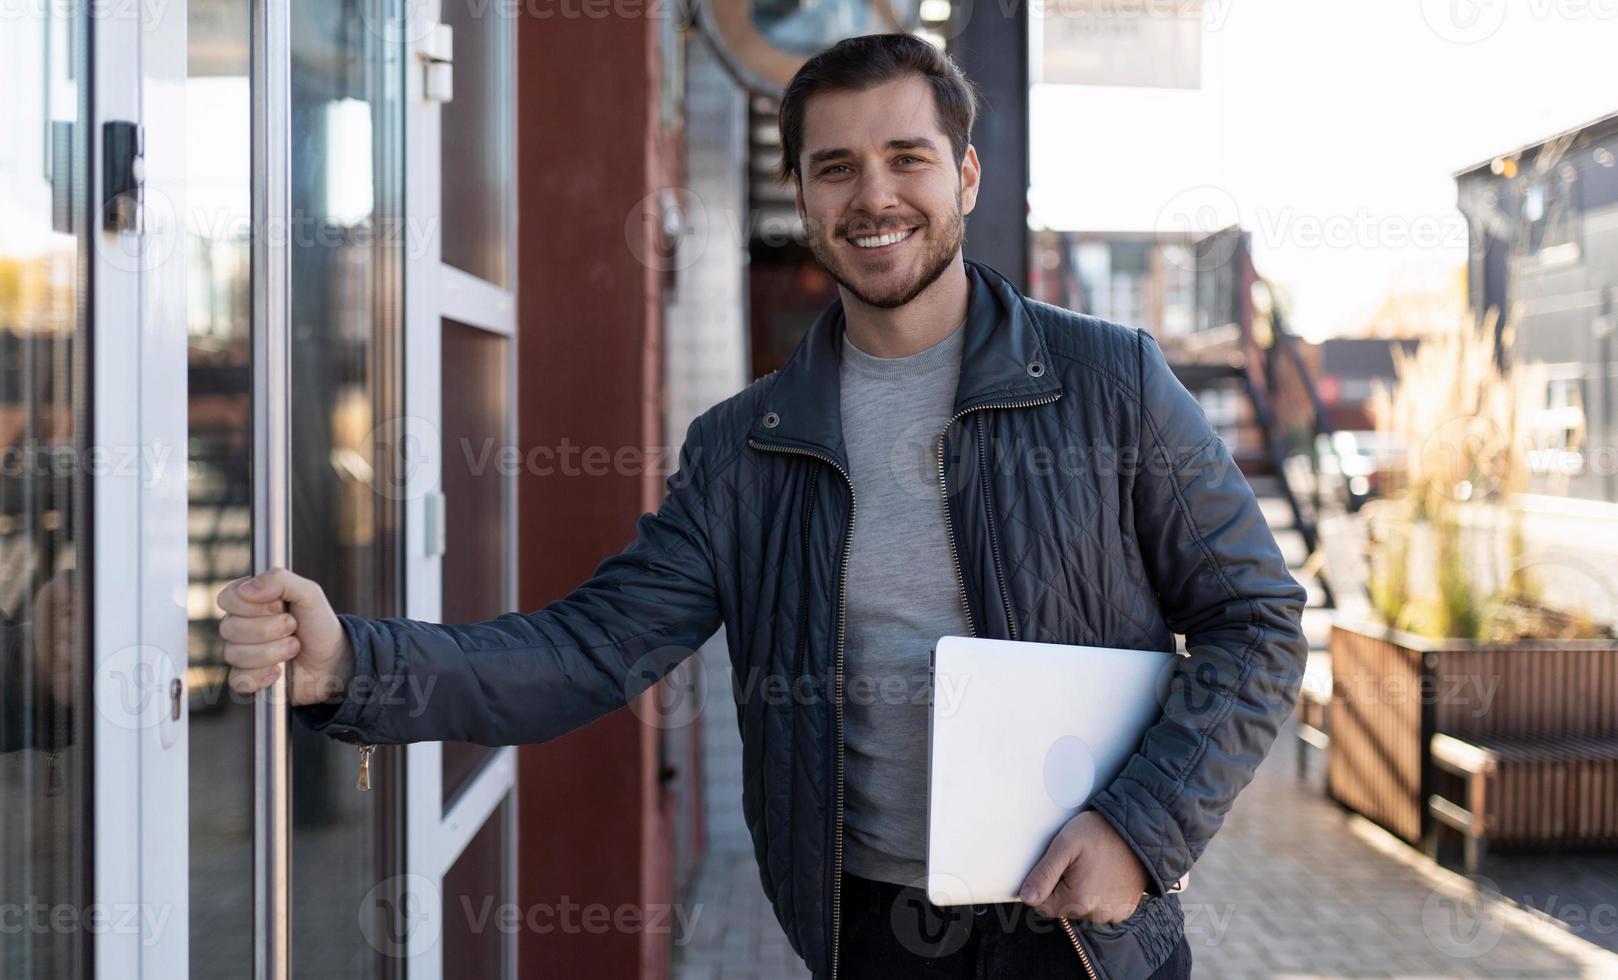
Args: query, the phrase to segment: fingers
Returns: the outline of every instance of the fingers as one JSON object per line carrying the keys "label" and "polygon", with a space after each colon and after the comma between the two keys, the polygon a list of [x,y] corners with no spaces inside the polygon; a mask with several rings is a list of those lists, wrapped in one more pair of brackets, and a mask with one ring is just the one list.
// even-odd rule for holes
{"label": "fingers", "polygon": [[218,629],[222,638],[229,643],[261,644],[291,636],[297,632],[298,620],[288,612],[257,616],[227,615],[220,623]]}
{"label": "fingers", "polygon": [[251,694],[268,687],[281,675],[282,668],[278,666],[251,670],[233,669],[226,680],[233,691],[244,694]]}
{"label": "fingers", "polygon": [[1062,875],[1077,856],[1079,847],[1065,828],[1051,842],[1043,856],[1026,878],[1019,892],[1020,897],[1025,904],[1038,906],[1045,902],[1059,883]]}
{"label": "fingers", "polygon": [[1087,901],[1076,887],[1065,879],[1060,879],[1045,901],[1036,905],[1036,911],[1043,915],[1053,918],[1062,916],[1077,917],[1089,917],[1094,907],[1092,902]]}
{"label": "fingers", "polygon": [[1140,895],[1124,899],[1101,887],[1093,874],[1086,874],[1083,868],[1076,866],[1063,875],[1047,899],[1034,908],[1039,914],[1053,918],[1065,916],[1083,918],[1093,923],[1104,924],[1121,922],[1133,915],[1139,905]]}
{"label": "fingers", "polygon": [[226,681],[233,690],[244,694],[255,693],[275,683],[285,671],[285,664],[299,654],[302,646],[296,635],[300,625],[293,611],[300,603],[323,599],[319,585],[281,568],[272,568],[257,575],[232,581],[221,590],[216,602],[225,614],[219,625],[220,636],[225,641],[223,653],[225,660],[232,668]]}
{"label": "fingers", "polygon": [[250,670],[254,670],[276,666],[295,657],[302,647],[296,637],[290,636],[268,642],[251,644],[227,642],[224,647],[224,658],[232,667]]}
{"label": "fingers", "polygon": [[241,599],[251,603],[266,604],[280,600],[295,608],[298,604],[323,598],[323,592],[315,582],[297,575],[284,568],[271,568],[238,583],[236,591]]}
{"label": "fingers", "polygon": [[253,601],[241,592],[241,587],[254,579],[250,577],[232,581],[221,590],[217,600],[220,609],[227,614],[241,616],[266,616],[284,612],[286,608],[285,602],[279,598],[266,601]]}

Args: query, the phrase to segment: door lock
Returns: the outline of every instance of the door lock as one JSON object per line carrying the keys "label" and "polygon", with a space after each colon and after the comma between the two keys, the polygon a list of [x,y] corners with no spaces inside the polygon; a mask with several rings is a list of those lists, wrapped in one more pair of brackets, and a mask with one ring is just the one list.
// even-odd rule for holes
{"label": "door lock", "polygon": [[112,232],[142,233],[142,197],[144,174],[142,127],[134,123],[125,121],[106,121],[103,126],[102,158],[103,162],[103,229]]}

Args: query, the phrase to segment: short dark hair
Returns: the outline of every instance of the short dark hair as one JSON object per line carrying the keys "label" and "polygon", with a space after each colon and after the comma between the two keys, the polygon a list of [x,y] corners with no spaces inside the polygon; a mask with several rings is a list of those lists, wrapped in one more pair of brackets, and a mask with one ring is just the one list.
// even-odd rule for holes
{"label": "short dark hair", "polygon": [[800,176],[798,160],[803,148],[804,107],[811,96],[826,90],[861,91],[913,73],[924,77],[931,86],[939,126],[950,140],[957,169],[963,161],[977,112],[978,96],[974,86],[948,55],[920,37],[905,32],[849,37],[810,57],[793,77],[784,92],[778,114],[782,154],[780,174],[784,181]]}

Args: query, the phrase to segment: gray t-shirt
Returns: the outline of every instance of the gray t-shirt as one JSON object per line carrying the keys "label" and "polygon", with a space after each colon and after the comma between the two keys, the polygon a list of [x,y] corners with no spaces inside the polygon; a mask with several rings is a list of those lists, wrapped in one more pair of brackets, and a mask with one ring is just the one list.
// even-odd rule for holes
{"label": "gray t-shirt", "polygon": [[937,440],[952,414],[964,339],[964,324],[927,350],[897,358],[877,357],[858,349],[844,335],[840,376],[843,430],[857,502],[846,587],[844,739],[845,751],[844,868],[861,877],[903,884],[918,884],[925,873],[926,846],[929,654],[938,637],[967,631],[945,525],[937,469]]}

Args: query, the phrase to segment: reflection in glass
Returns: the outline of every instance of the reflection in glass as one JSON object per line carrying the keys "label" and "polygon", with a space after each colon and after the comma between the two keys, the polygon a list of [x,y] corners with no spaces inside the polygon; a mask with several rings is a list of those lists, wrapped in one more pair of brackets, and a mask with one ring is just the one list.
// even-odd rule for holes
{"label": "reflection in glass", "polygon": [[[336,609],[372,617],[396,614],[399,610],[399,501],[374,489],[379,461],[372,448],[389,448],[371,434],[398,414],[401,320],[402,51],[383,44],[385,0],[293,0],[291,160],[293,225],[290,231],[292,350],[292,568],[320,583]],[[357,749],[292,725],[292,848],[293,968],[296,976],[377,977],[394,966],[365,940],[359,917],[385,911],[371,890],[392,872],[400,748],[383,749],[373,759],[373,791],[356,790]]]}
{"label": "reflection in glass", "polygon": [[252,704],[225,688],[226,667],[217,633],[219,613],[213,600],[224,583],[252,572],[250,331],[251,317],[249,10],[248,0],[194,0],[188,7],[186,228],[188,364],[188,614],[190,918],[190,960],[194,977],[234,977],[251,958],[252,810]]}
{"label": "reflection in glass", "polygon": [[87,128],[83,13],[73,4],[27,5],[0,19],[0,790],[0,977],[88,975],[88,930],[60,925],[82,913],[88,899],[83,837],[90,824],[87,761],[87,630],[84,587],[89,568],[84,550],[85,478],[77,462],[85,457],[85,334],[90,300],[84,284],[87,207],[83,195]]}
{"label": "reflection in glass", "polygon": [[455,60],[454,99],[441,107],[441,169],[442,261],[496,285],[507,286],[510,243],[508,220],[512,198],[510,166],[513,63],[511,55],[511,16],[487,15],[487,0],[443,0],[441,21],[452,28]]}
{"label": "reflection in glass", "polygon": [[[509,424],[507,338],[446,319],[442,324],[441,367],[444,396],[441,421],[442,488],[447,502],[441,612],[446,623],[471,623],[493,619],[510,610],[512,598],[507,566],[510,522],[507,515],[509,481],[506,468],[476,464],[499,456],[502,447],[510,445]],[[442,798],[446,807],[496,750],[470,743],[445,742],[442,757]]]}

